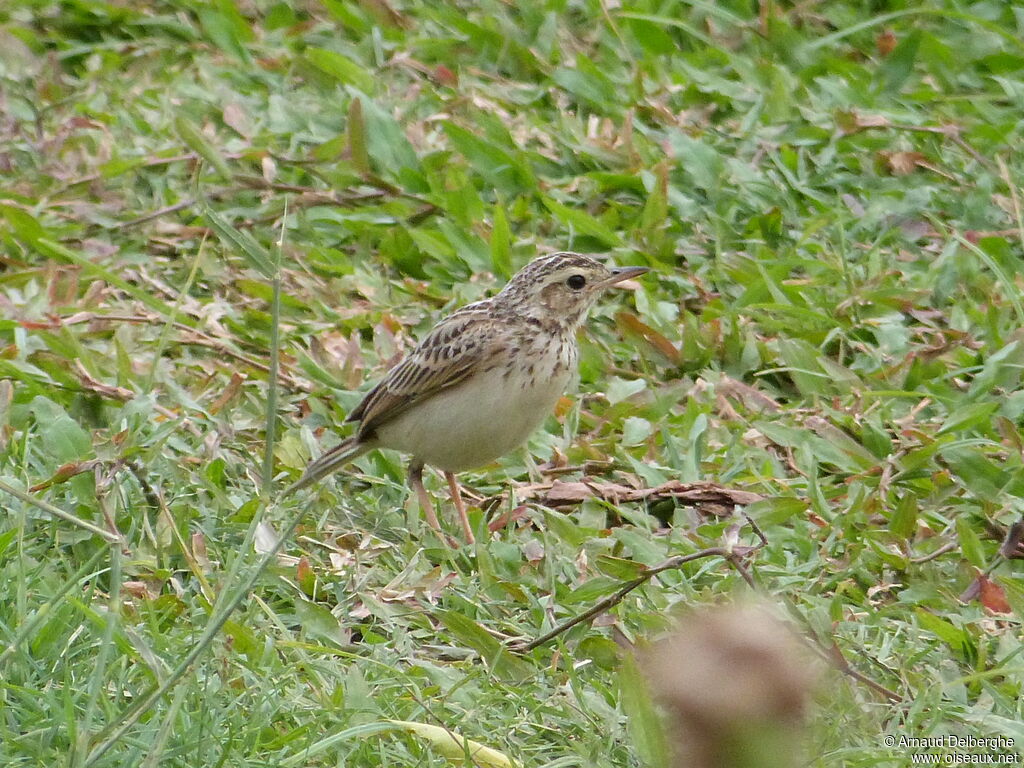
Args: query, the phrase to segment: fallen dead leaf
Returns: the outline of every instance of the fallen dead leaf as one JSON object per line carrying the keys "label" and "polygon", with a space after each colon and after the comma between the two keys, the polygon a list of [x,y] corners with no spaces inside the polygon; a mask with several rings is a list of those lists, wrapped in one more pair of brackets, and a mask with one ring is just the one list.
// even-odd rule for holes
{"label": "fallen dead leaf", "polygon": [[237,396],[241,389],[242,383],[246,380],[247,376],[237,371],[234,371],[228,384],[211,404],[208,409],[211,414],[216,414],[226,405]]}
{"label": "fallen dead leaf", "polygon": [[80,384],[84,389],[109,398],[126,402],[134,398],[136,394],[128,389],[116,386],[105,384],[92,377],[79,360],[75,360],[75,371],[78,376]]}
{"label": "fallen dead leaf", "polygon": [[30,487],[29,492],[34,493],[65,482],[71,478],[80,474],[93,471],[96,467],[101,465],[102,461],[98,459],[94,459],[78,462],[72,462],[61,465],[51,477],[42,482]]}
{"label": "fallen dead leaf", "polygon": [[976,578],[958,598],[961,603],[968,603],[976,600],[981,603],[983,607],[994,613],[1011,613],[1012,609],[1007,600],[1003,588],[987,577],[984,573],[977,571]]}
{"label": "fallen dead leaf", "polygon": [[927,162],[925,157],[922,153],[916,152],[896,151],[898,152],[882,151],[879,154],[880,158],[884,161],[887,167],[894,175],[899,176],[908,175]]}
{"label": "fallen dead leaf", "polygon": [[685,483],[678,481],[671,481],[652,488],[636,488],[621,484],[589,479],[573,481],[556,480],[519,487],[516,492],[520,501],[537,501],[547,506],[556,507],[572,506],[591,498],[595,498],[617,504],[641,501],[652,502],[671,498],[696,507],[706,513],[716,515],[730,514],[736,505],[745,506],[764,499],[761,495],[752,492],[728,488],[712,483]]}
{"label": "fallen dead leaf", "polygon": [[616,314],[615,318],[621,329],[640,337],[672,363],[677,365],[680,361],[680,352],[666,337],[642,321],[633,313],[623,311]]}
{"label": "fallen dead leaf", "polygon": [[523,553],[528,563],[535,566],[543,559],[545,553],[543,544],[535,539],[529,539],[523,546]]}
{"label": "fallen dead leaf", "polygon": [[980,602],[987,609],[996,613],[1011,613],[1012,609],[1006,598],[1004,590],[1000,585],[984,576],[981,576],[982,581],[981,586]]}
{"label": "fallen dead leaf", "polygon": [[896,36],[892,29],[887,28],[880,33],[876,39],[876,48],[879,54],[884,57],[889,55],[895,48],[898,41]]}
{"label": "fallen dead leaf", "polygon": [[520,505],[512,509],[504,512],[498,517],[488,523],[488,530],[493,533],[506,527],[512,523],[524,519],[528,516],[528,508],[524,505]]}
{"label": "fallen dead leaf", "polygon": [[777,412],[782,408],[773,398],[757,389],[738,380],[723,375],[716,385],[716,393],[726,398],[740,401],[748,410],[756,412]]}

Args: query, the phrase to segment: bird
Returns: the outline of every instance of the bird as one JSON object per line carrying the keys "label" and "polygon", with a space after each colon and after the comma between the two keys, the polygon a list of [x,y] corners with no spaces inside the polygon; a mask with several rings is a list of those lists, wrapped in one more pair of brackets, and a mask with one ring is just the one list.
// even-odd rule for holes
{"label": "bird", "polygon": [[426,464],[443,471],[467,542],[475,541],[455,473],[483,466],[523,444],[553,410],[575,370],[578,356],[576,335],[592,306],[607,289],[650,271],[642,266],[610,267],[590,255],[563,251],[535,257],[513,276],[499,293],[492,297],[463,306],[438,322],[412,351],[389,370],[348,415],[346,422],[358,422],[355,433],[308,464],[300,478],[284,492],[286,496],[309,486],[367,452],[381,447],[411,455],[408,480],[430,527],[445,539],[436,514],[422,481]]}

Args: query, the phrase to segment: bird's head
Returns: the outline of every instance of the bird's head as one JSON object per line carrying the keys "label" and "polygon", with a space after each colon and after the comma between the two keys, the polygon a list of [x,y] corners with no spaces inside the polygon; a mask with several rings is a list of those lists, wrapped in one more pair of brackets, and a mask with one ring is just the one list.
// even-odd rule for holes
{"label": "bird's head", "polygon": [[623,281],[650,271],[645,267],[609,267],[589,256],[571,252],[559,252],[536,258],[515,274],[496,299],[518,313],[527,315],[545,322],[554,322],[573,328],[582,323],[588,310],[605,291]]}

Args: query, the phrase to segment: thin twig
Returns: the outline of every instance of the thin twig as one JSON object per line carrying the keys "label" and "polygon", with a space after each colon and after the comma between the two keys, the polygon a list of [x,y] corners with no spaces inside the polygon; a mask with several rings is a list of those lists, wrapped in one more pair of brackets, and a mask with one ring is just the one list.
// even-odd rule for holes
{"label": "thin twig", "polygon": [[957,548],[959,544],[958,539],[948,542],[929,554],[922,556],[910,559],[910,563],[918,564],[925,563],[935,559]]}
{"label": "thin twig", "polygon": [[111,532],[90,522],[77,517],[51,504],[0,481],[0,490],[13,496],[28,504],[34,506],[52,516],[96,534],[108,542],[114,544],[123,544],[124,540],[120,535]]}
{"label": "thin twig", "polygon": [[977,162],[987,168],[992,168],[992,162],[983,156],[962,138],[959,126],[954,125],[936,126],[923,126],[886,122],[875,125],[860,125],[856,126],[857,131],[888,129],[900,131],[935,134],[950,140],[966,152]]}
{"label": "thin twig", "polygon": [[1017,187],[1013,182],[1010,176],[1008,167],[1001,156],[997,156],[997,160],[1002,178],[1010,193],[1014,212],[1015,221],[1017,228],[1016,234],[1024,246],[1024,214],[1019,196]]}
{"label": "thin twig", "polygon": [[[109,226],[109,231],[115,231],[125,229],[136,226],[175,212],[192,207],[197,201],[193,198],[188,198],[175,204],[163,207],[142,215],[136,218],[123,222],[117,222]],[[218,197],[220,190],[214,190],[206,194],[211,197]]]}
{"label": "thin twig", "polygon": [[658,565],[648,569],[640,576],[626,583],[615,593],[601,600],[590,609],[558,625],[548,632],[516,649],[524,652],[528,652],[542,645],[571,628],[604,612],[618,604],[631,592],[648,581],[654,576],[664,571],[677,568],[686,563],[709,557],[719,556],[727,559],[732,556],[732,551],[724,547],[713,547],[694,553],[672,557]]}
{"label": "thin twig", "polygon": [[206,577],[200,564],[192,549],[182,535],[175,520],[164,499],[162,493],[149,482],[146,469],[139,461],[129,459],[124,462],[138,482],[149,505],[155,509],[169,530],[190,570],[197,580],[204,596],[212,607],[216,599],[216,594]]}
{"label": "thin twig", "polygon": [[[266,373],[270,373],[270,366],[244,354],[233,350],[224,342],[183,322],[173,321],[170,325],[176,329],[196,337],[179,339],[179,343],[208,347]],[[80,312],[60,319],[61,326],[97,321],[106,321],[145,324],[164,325],[166,320],[156,315],[138,315],[102,314],[91,312]],[[279,381],[291,390],[309,392],[310,388],[284,369],[288,365],[282,362],[278,375]]]}
{"label": "thin twig", "polygon": [[190,650],[164,679],[137,696],[129,706],[113,719],[96,738],[100,741],[92,750],[82,764],[84,768],[95,765],[100,758],[173,687],[179,683],[193,665],[212,643],[232,614],[248,595],[273,560],[291,537],[306,511],[304,507],[289,518],[276,540],[244,577],[236,589],[228,597],[223,597],[211,616],[202,634]]}
{"label": "thin twig", "polygon": [[838,669],[844,674],[860,682],[894,702],[902,702],[902,697],[898,693],[875,681],[851,667],[838,645],[833,641],[830,647],[824,649],[826,658]]}
{"label": "thin twig", "polygon": [[284,209],[281,219],[280,233],[275,254],[274,272],[271,279],[272,297],[270,308],[271,319],[268,386],[265,421],[265,447],[262,468],[262,494],[270,494],[273,480],[274,452],[277,427],[277,418],[279,360],[281,297],[281,262],[284,249],[289,198],[285,196]]}
{"label": "thin twig", "polygon": [[895,702],[902,702],[902,697],[896,692],[873,680],[855,669],[850,665],[834,640],[826,642],[819,638],[815,632],[809,628],[810,624],[793,599],[788,596],[783,596],[779,599],[785,607],[798,623],[806,629],[797,634],[812,651],[816,653],[845,675],[866,685],[873,690],[883,695],[888,699]]}
{"label": "thin twig", "polygon": [[[142,163],[139,167],[146,167],[146,168],[172,164],[180,162],[193,161],[198,159],[198,155],[192,152],[167,158],[153,158]],[[72,187],[94,182],[103,179],[103,173],[94,173],[67,182],[53,192],[50,196],[50,198],[56,197]],[[225,157],[232,158],[242,157],[241,153],[234,155],[228,155]]]}
{"label": "thin twig", "polygon": [[[115,461],[104,470],[102,462],[96,462],[94,466],[94,478],[96,497],[105,521],[111,532],[124,540],[117,526],[115,518],[110,508],[109,491],[113,479],[119,468],[120,462]],[[125,542],[122,547],[123,554],[131,554]]]}
{"label": "thin twig", "polygon": [[[558,625],[548,632],[530,642],[516,646],[516,650],[528,652],[544,644],[565,631],[602,613],[621,602],[628,594],[658,574],[668,570],[672,570],[692,561],[715,556],[723,557],[736,569],[747,584],[754,589],[759,588],[753,577],[743,564],[742,559],[751,555],[766,546],[768,542],[762,530],[747,514],[742,515],[760,542],[752,547],[739,547],[734,544],[708,548],[692,554],[674,556],[644,571],[642,575],[623,584],[618,591],[600,601],[590,609]],[[738,525],[730,530],[729,537],[737,535],[739,530]]]}

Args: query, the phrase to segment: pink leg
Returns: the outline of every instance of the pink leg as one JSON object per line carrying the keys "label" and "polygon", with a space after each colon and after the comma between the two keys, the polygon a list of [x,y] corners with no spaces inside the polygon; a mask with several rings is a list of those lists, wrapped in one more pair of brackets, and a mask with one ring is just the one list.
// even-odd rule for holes
{"label": "pink leg", "polygon": [[421,508],[425,515],[428,525],[441,536],[442,540],[448,541],[441,528],[432,503],[423,484],[423,463],[415,463],[410,467],[409,476],[409,482],[416,494]]}
{"label": "pink leg", "polygon": [[458,482],[454,474],[446,471],[444,474],[448,484],[453,501],[465,534],[466,540],[468,544],[475,544],[475,538],[468,517],[465,505]]}

